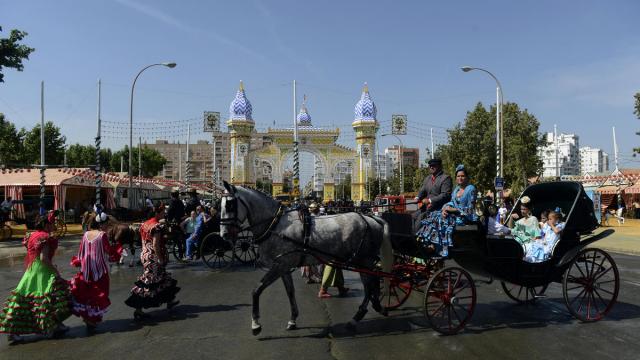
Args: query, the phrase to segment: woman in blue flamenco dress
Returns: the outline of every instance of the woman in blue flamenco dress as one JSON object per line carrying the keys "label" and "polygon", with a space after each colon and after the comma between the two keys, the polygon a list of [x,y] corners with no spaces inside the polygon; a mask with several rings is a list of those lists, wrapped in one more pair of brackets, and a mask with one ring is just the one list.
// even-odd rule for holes
{"label": "woman in blue flamenco dress", "polygon": [[448,247],[453,246],[452,237],[453,232],[456,226],[473,223],[478,219],[475,212],[476,194],[476,190],[475,186],[469,183],[469,177],[463,164],[456,167],[456,186],[453,191],[451,201],[444,205],[441,211],[434,211],[422,222],[422,226],[417,234],[420,241],[422,241],[427,252],[432,257],[448,257]]}

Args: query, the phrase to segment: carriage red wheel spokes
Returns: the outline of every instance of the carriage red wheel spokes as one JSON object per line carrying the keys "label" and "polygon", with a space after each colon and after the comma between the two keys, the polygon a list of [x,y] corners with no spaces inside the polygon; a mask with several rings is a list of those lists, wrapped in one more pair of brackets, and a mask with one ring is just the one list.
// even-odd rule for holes
{"label": "carriage red wheel spokes", "polygon": [[619,273],[613,258],[606,252],[599,249],[583,249],[573,260],[564,275],[563,284],[563,293],[566,305],[570,313],[579,320],[586,322],[591,322],[600,320],[608,313],[616,302],[619,290]]}
{"label": "carriage red wheel spokes", "polygon": [[462,330],[473,314],[476,302],[476,290],[474,282],[468,272],[461,268],[457,267],[449,267],[436,272],[429,281],[425,292],[424,307],[425,315],[434,330],[447,335],[454,334]]}
{"label": "carriage red wheel spokes", "polygon": [[515,284],[507,283],[501,280],[501,285],[503,290],[507,296],[518,303],[533,303],[538,297],[543,295],[547,288],[548,284],[536,287],[527,287]]}
{"label": "carriage red wheel spokes", "polygon": [[[395,309],[402,305],[409,297],[413,289],[411,281],[407,279],[407,275],[403,269],[404,265],[393,265],[392,273],[398,277],[389,278],[381,277],[380,282],[381,295],[380,298],[381,305],[388,310]],[[388,294],[383,294],[384,288],[383,286],[386,278],[389,282],[389,287]]]}

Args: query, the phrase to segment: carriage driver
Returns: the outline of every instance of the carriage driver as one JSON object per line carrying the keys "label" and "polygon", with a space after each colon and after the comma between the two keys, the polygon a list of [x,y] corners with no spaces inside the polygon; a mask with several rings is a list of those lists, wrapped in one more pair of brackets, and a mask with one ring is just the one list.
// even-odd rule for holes
{"label": "carriage driver", "polygon": [[451,177],[443,172],[441,159],[434,158],[428,161],[429,170],[431,175],[426,177],[423,182],[422,186],[419,191],[418,196],[419,205],[422,210],[427,212],[440,211],[444,204],[451,200],[452,185],[452,181]]}
{"label": "carriage driver", "polygon": [[171,199],[167,213],[166,218],[168,222],[174,222],[180,224],[182,220],[185,216],[185,208],[183,202],[179,198],[179,193],[177,190],[171,193]]}

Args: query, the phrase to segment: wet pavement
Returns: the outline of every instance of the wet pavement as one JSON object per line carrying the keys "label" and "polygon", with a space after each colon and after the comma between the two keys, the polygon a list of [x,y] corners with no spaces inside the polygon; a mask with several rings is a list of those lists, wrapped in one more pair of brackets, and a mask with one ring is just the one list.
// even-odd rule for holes
{"label": "wet pavement", "polygon": [[[162,359],[281,359],[289,357],[309,359],[449,359],[453,358],[476,359],[637,359],[640,349],[640,257],[614,254],[622,280],[618,302],[606,319],[596,323],[584,324],[572,318],[565,308],[560,284],[552,284],[547,291],[548,297],[530,305],[518,305],[505,296],[498,281],[490,285],[478,284],[478,301],[475,313],[465,331],[455,336],[442,336],[432,330],[422,314],[422,297],[417,293],[402,307],[385,318],[371,310],[353,333],[345,326],[357,309],[362,293],[357,274],[345,274],[350,297],[319,300],[316,296],[318,285],[307,285],[295,273],[297,297],[301,315],[298,320],[299,330],[285,331],[289,307],[282,283],[278,281],[263,293],[261,302],[263,332],[255,338],[250,331],[250,291],[264,273],[259,269],[237,266],[226,272],[216,273],[207,270],[202,264],[170,265],[170,269],[182,288],[178,296],[182,303],[170,312],[165,309],[151,310],[152,318],[141,324],[132,321],[132,310],[123,303],[141,267],[113,267],[111,271],[111,307],[96,335],[88,337],[81,321],[74,316],[65,322],[71,329],[63,339],[35,340],[29,343],[9,346],[4,335],[0,337],[0,359],[97,359],[101,358]],[[0,296],[4,299],[18,282],[22,274],[21,261],[4,260],[0,265]],[[67,263],[72,254],[71,250],[65,250],[55,258],[63,275],[68,278],[74,273]]]}

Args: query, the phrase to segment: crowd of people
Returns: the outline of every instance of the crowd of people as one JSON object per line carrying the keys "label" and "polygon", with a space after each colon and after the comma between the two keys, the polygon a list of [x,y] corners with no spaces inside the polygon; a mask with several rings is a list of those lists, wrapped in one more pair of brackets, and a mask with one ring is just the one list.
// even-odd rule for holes
{"label": "crowd of people", "polygon": [[[101,208],[96,207],[95,211],[85,215],[83,223],[84,232],[77,254],[71,260],[70,265],[78,269],[70,280],[63,279],[53,260],[59,242],[52,234],[55,212],[51,211],[37,217],[34,232],[28,232],[23,241],[27,251],[24,264],[25,271],[20,281],[8,298],[0,314],[0,333],[9,334],[10,343],[22,342],[25,335],[34,334],[50,338],[63,334],[69,328],[62,323],[71,315],[76,315],[85,322],[88,335],[92,335],[111,304],[110,294],[109,262],[119,260],[121,250],[118,245],[111,242],[107,233],[111,219]],[[163,203],[150,206],[148,219],[139,227],[142,247],[140,256],[143,272],[136,280],[129,296],[124,303],[134,309],[133,319],[139,322],[150,316],[143,310],[164,305],[170,310],[179,303],[175,296],[181,290],[166,268],[169,258],[163,234],[165,227],[170,226],[169,222],[175,222],[185,230],[186,260],[190,259],[202,233],[202,228],[213,216],[199,201],[194,190],[184,205],[177,192],[173,193],[168,212]]]}

